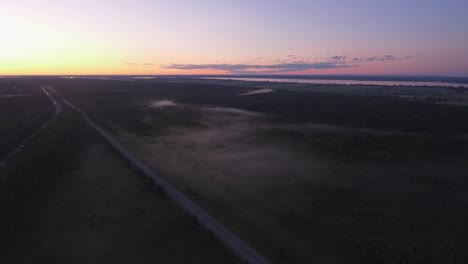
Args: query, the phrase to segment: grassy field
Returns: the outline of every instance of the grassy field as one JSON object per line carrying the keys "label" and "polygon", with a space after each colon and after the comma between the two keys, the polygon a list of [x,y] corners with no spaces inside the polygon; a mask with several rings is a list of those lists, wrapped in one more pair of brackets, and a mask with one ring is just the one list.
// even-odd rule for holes
{"label": "grassy field", "polygon": [[243,96],[238,96],[252,89],[248,87],[232,87],[201,84],[134,82],[80,80],[76,81],[52,81],[57,89],[82,107],[103,125],[120,137],[121,141],[173,183],[274,262],[282,263],[464,263],[468,258],[463,246],[468,242],[463,234],[466,230],[468,198],[466,194],[468,166],[465,161],[468,156],[466,117],[468,108],[443,105],[395,98],[289,91]]}
{"label": "grassy field", "polygon": [[52,123],[29,142],[0,173],[0,198],[1,212],[0,263],[237,263],[237,259],[219,242],[208,232],[201,228],[193,218],[183,212],[157,189],[150,180],[139,175],[132,169],[87,125],[79,115],[66,108]]}
{"label": "grassy field", "polygon": [[52,114],[53,108],[48,98],[41,91],[39,85],[24,80],[14,79],[0,79],[0,155],[0,160],[17,146],[21,140],[30,134],[36,129]]}

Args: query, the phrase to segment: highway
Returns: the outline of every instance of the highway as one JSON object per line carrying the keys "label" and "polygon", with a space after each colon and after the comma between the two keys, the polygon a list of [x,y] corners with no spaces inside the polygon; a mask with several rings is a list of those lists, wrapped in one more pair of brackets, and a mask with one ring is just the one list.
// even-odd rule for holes
{"label": "highway", "polygon": [[241,259],[250,264],[269,264],[270,262],[250,247],[227,228],[211,216],[204,210],[193,202],[192,200],[168,183],[164,178],[159,175],[150,167],[129,151],[122,145],[109,133],[96,124],[85,112],[62,96],[50,86],[44,86],[45,89],[53,93],[68,106],[80,113],[87,122],[90,125],[97,131],[124,157],[136,168],[149,177],[159,186],[163,189],[165,193],[177,203],[181,207],[186,211],[197,218],[200,224],[209,230]]}
{"label": "highway", "polygon": [[54,113],[38,128],[32,133],[26,137],[22,139],[21,143],[14,149],[4,157],[4,159],[0,161],[0,168],[3,168],[6,164],[9,159],[15,155],[20,151],[23,149],[25,143],[36,135],[39,131],[45,127],[62,111],[62,107],[59,102],[55,99],[45,87],[41,86],[41,88],[42,92],[46,95],[54,106]]}

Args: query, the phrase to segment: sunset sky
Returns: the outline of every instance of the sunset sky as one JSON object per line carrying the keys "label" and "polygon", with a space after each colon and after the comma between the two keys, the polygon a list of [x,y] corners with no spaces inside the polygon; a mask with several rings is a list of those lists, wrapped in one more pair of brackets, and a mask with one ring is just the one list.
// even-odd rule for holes
{"label": "sunset sky", "polygon": [[257,73],[278,74],[359,74],[468,76],[468,0],[352,0],[346,1],[324,0],[298,0],[284,1],[262,0],[238,0],[234,1],[208,0],[191,1],[127,0],[74,1],[64,0],[0,0],[0,75],[45,74],[247,74]]}

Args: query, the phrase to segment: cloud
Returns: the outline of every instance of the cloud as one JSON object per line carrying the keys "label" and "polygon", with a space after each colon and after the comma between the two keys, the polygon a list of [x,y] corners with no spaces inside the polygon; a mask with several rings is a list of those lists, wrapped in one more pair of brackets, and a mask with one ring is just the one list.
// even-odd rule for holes
{"label": "cloud", "polygon": [[398,58],[393,55],[385,55],[381,57],[381,61],[386,61],[397,60]]}
{"label": "cloud", "polygon": [[332,61],[343,62],[346,60],[346,56],[333,56],[330,58]]}
{"label": "cloud", "polygon": [[359,57],[353,57],[351,61],[355,63],[365,63],[378,61],[382,62],[393,61],[397,61],[415,59],[420,57],[418,55],[414,55],[401,57],[393,55],[388,55],[390,54],[381,56]]}
{"label": "cloud", "polygon": [[257,58],[249,60],[244,62],[244,64],[254,64],[259,62],[257,61],[264,59],[261,57],[257,57]]}
{"label": "cloud", "polygon": [[361,58],[361,61],[364,62],[371,62],[381,60],[381,58],[377,57],[365,57]]}
{"label": "cloud", "polygon": [[305,62],[289,63],[265,64],[266,65],[252,64],[172,64],[164,66],[169,69],[188,70],[221,70],[231,72],[245,72],[257,70],[264,70],[272,72],[288,72],[301,71],[315,69],[322,69],[345,68],[355,67],[358,65],[347,64],[339,62],[328,61],[326,62],[321,62],[309,63]]}
{"label": "cloud", "polygon": [[153,66],[157,64],[152,63],[137,63],[131,62],[127,62],[125,63],[124,64],[124,65],[129,66]]}
{"label": "cloud", "polygon": [[411,56],[406,56],[405,59],[407,60],[416,59],[422,57],[419,55],[409,55]]}
{"label": "cloud", "polygon": [[307,59],[300,59],[294,55],[289,55],[284,59],[278,59],[272,64],[259,64],[254,60],[250,62],[238,64],[229,64],[225,63],[219,64],[174,64],[164,65],[163,67],[167,69],[186,70],[219,70],[234,73],[256,73],[260,72],[267,73],[286,73],[310,70],[325,69],[348,68],[352,68],[361,66],[361,64],[379,61],[384,62],[402,60],[408,60],[420,57],[417,55],[401,57],[389,54],[380,56],[366,56],[349,58],[343,55],[338,55],[326,54],[329,56],[316,59],[316,61],[312,62]]}
{"label": "cloud", "polygon": [[295,55],[294,54],[290,54],[283,58],[279,59],[276,60],[277,65],[278,64],[295,63],[304,63],[304,61],[300,59]]}

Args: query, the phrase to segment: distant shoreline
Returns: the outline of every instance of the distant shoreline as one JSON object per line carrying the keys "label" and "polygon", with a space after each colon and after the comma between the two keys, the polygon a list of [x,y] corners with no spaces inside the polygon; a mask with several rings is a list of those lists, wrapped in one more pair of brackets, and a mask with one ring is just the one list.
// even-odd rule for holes
{"label": "distant shoreline", "polygon": [[367,85],[390,86],[407,86],[422,87],[426,86],[433,87],[451,87],[460,88],[458,87],[468,88],[468,84],[466,83],[437,82],[425,81],[407,81],[373,80],[363,80],[341,79],[303,79],[275,78],[255,78],[233,77],[235,78],[227,77],[201,77],[201,79],[220,80],[244,81],[253,82],[263,82],[286,83],[295,83],[314,84],[318,84],[345,85]]}
{"label": "distant shoreline", "polygon": [[14,76],[0,75],[0,78],[14,78],[18,77],[45,78],[57,77],[62,78],[89,78],[94,79],[117,80],[142,79],[151,80],[157,79],[174,78],[225,80],[242,81],[273,82],[316,84],[356,85],[411,86],[452,87],[456,88],[461,87],[468,88],[468,77],[438,76],[400,76],[356,75],[20,75]]}
{"label": "distant shoreline", "polygon": [[191,75],[193,76],[187,75],[187,77],[202,77],[225,78],[253,78],[260,79],[264,78],[271,79],[293,79],[316,80],[342,80],[365,81],[387,81],[410,82],[440,82],[460,84],[468,84],[468,76],[463,77],[461,76],[425,76],[383,75]]}

